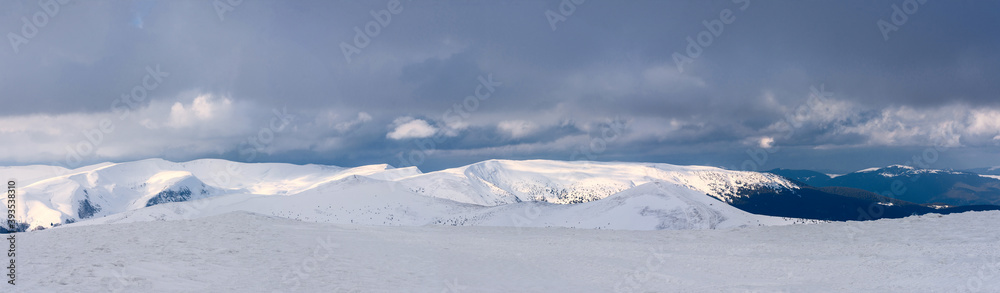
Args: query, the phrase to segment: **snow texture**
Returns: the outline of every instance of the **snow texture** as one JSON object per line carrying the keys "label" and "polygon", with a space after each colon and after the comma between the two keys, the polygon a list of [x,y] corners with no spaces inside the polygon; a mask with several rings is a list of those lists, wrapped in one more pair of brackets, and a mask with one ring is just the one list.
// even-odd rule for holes
{"label": "snow texture", "polygon": [[715,230],[649,231],[589,230],[555,228],[459,227],[442,226],[400,227],[311,223],[242,212],[233,212],[195,220],[146,222],[68,227],[19,234],[19,291],[24,292],[998,292],[1000,286],[1000,212],[993,211],[862,222],[844,222]]}

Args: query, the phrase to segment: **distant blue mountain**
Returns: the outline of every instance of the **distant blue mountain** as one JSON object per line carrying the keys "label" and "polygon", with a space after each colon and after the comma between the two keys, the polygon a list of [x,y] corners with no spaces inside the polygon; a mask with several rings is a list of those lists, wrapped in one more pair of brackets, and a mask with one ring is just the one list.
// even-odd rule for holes
{"label": "distant blue mountain", "polygon": [[996,166],[998,167],[978,168],[964,170],[962,171],[973,173],[984,175],[991,175],[1000,176],[1000,166]]}
{"label": "distant blue mountain", "polygon": [[1000,205],[1000,179],[971,172],[928,169],[923,169],[900,165],[886,167],[866,169],[835,177],[813,171],[803,170],[773,169],[768,172],[816,187],[845,187],[859,189],[900,200],[917,204],[957,206],[982,205]]}

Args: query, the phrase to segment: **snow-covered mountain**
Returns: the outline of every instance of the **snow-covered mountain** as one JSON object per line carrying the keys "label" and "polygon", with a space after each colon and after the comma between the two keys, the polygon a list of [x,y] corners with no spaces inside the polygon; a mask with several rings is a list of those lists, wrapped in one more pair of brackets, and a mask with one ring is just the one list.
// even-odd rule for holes
{"label": "snow-covered mountain", "polygon": [[740,189],[752,188],[796,189],[796,185],[779,176],[765,173],[733,171],[710,167],[644,163],[607,163],[603,162],[531,160],[524,161],[490,160],[466,166],[403,178],[397,181],[402,185],[419,194],[449,199],[460,202],[492,206],[527,201],[539,201],[563,204],[588,202],[604,198],[616,193],[650,182],[669,182],[686,189],[695,190],[727,202],[741,196]]}
{"label": "snow-covered mountain", "polygon": [[995,166],[993,167],[977,168],[964,170],[964,171],[969,172],[975,173],[989,177],[991,177],[995,178],[1000,175],[1000,166]]}
{"label": "snow-covered mountain", "polygon": [[533,201],[494,206],[475,205],[416,194],[387,182],[360,176],[351,176],[314,189],[286,197],[232,194],[195,202],[155,206],[126,212],[80,223],[84,225],[141,221],[173,220],[199,218],[237,211],[245,211],[305,221],[344,224],[408,226],[439,225],[466,226],[555,227],[594,229],[653,230],[672,229],[711,229],[766,225],[781,225],[805,221],[750,214],[699,192],[666,182],[652,182],[614,194],[604,199],[575,204],[557,204]]}
{"label": "snow-covered mountain", "polygon": [[665,230],[710,229],[765,225],[780,225],[789,223],[789,219],[756,215],[747,213],[695,190],[667,182],[650,182],[609,196],[600,200],[577,204],[558,205],[545,203],[523,203],[500,206],[487,209],[472,217],[465,216],[461,219],[471,218],[478,221],[474,225],[591,228],[639,230]]}
{"label": "snow-covered mountain", "polygon": [[[7,167],[1,171],[10,178],[16,178],[20,187],[21,203],[16,210],[17,214],[24,215],[21,221],[30,223],[31,227],[48,227],[58,224],[111,215],[165,203],[190,201],[226,194],[257,194],[280,195],[297,193],[327,182],[355,174],[374,175],[392,168],[385,165],[375,165],[349,169],[331,166],[278,164],[242,164],[221,160],[199,160],[177,164],[159,158],[125,163],[104,163],[72,170],[47,166]],[[380,175],[386,178],[393,178],[411,174],[404,169]],[[21,181],[21,176],[31,179]]]}
{"label": "snow-covered mountain", "polygon": [[857,171],[853,173],[864,173],[877,174],[883,177],[889,177],[912,176],[924,174],[955,174],[959,175],[967,173],[947,170],[932,169],[918,168],[910,166],[897,164],[879,168],[870,168]]}
{"label": "snow-covered mountain", "polygon": [[46,166],[9,167],[0,170],[9,177],[18,179],[22,197],[17,212],[33,230],[89,219],[93,223],[199,217],[240,210],[310,221],[388,225],[427,225],[557,226],[587,228],[658,229],[711,228],[786,223],[784,219],[748,214],[725,203],[748,195],[745,190],[769,190],[794,191],[798,186],[779,176],[765,173],[732,171],[709,167],[640,163],[620,163],[490,160],[458,168],[422,173],[416,167],[394,168],[385,164],[346,168],[332,166],[267,163],[249,164],[212,159],[176,163],[158,159],[121,163],[104,163],[71,170]]}

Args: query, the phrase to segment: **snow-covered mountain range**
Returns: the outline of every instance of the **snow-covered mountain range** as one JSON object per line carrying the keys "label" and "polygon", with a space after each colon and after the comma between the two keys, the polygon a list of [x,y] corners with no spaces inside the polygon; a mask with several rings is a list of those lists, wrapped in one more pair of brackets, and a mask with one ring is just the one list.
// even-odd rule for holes
{"label": "snow-covered mountain range", "polygon": [[213,159],[177,163],[159,159],[121,163],[104,163],[71,170],[53,166],[0,167],[0,176],[17,179],[21,197],[16,210],[20,221],[30,224],[30,230],[87,220],[78,224],[201,217],[233,211],[247,211],[309,221],[385,225],[428,225],[552,226],[586,228],[649,229],[689,229],[784,224],[792,220],[751,214],[726,204],[748,195],[746,190],[772,190],[776,192],[793,192],[800,187],[783,177],[767,173],[733,171],[709,167],[643,163],[568,162],[540,160],[519,161],[491,160],[452,169],[423,173],[415,167],[395,168],[385,164],[346,168],[332,166],[267,163],[249,164]]}
{"label": "snow-covered mountain range", "polygon": [[[861,189],[897,199],[919,204],[930,204],[954,206],[971,205],[1000,205],[1000,176],[963,171],[932,169],[901,165],[892,165],[885,167],[865,169],[835,177],[831,177],[816,171],[776,169],[769,172],[816,187],[824,187],[835,186]],[[983,168],[981,172],[988,172],[989,168]]]}

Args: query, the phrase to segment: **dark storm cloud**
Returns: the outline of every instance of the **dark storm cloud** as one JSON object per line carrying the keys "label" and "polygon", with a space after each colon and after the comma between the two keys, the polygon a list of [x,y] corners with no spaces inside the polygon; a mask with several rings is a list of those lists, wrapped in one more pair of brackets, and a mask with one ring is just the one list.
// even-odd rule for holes
{"label": "dark storm cloud", "polygon": [[[736,1],[584,1],[552,26],[545,12],[567,12],[565,1],[399,2],[398,13],[388,12],[392,1],[246,1],[221,12],[212,1],[67,2],[25,42],[10,45],[11,35],[24,37],[25,22],[57,1],[8,1],[0,4],[0,29],[8,43],[0,49],[0,116],[2,132],[33,146],[13,148],[0,160],[12,163],[62,162],[102,119],[112,119],[117,129],[105,135],[81,161],[121,160],[155,156],[180,160],[207,157],[240,159],[249,139],[267,128],[270,113],[283,108],[298,119],[259,149],[260,160],[341,164],[393,163],[396,156],[417,148],[417,141],[436,134],[443,139],[425,163],[433,168],[488,158],[566,158],[566,153],[591,142],[600,124],[615,118],[629,122],[627,131],[596,159],[739,165],[746,148],[784,146],[789,155],[834,148],[850,167],[866,163],[849,155],[869,148],[919,147],[942,142],[953,147],[991,148],[1000,145],[1000,82],[1000,39],[994,34],[1000,3],[961,1]],[[111,104],[142,84],[149,66],[170,74],[136,106],[133,118],[117,119]],[[920,5],[886,39],[876,22],[893,20],[894,6],[911,8]],[[500,83],[490,99],[468,100],[487,75]],[[811,88],[823,85],[833,95],[820,106],[809,105]],[[695,56],[687,56],[691,42],[712,31],[720,32]],[[360,47],[357,30],[379,29]],[[677,53],[692,59],[679,71]],[[345,57],[343,45],[358,49]],[[1000,164],[999,158],[978,163]],[[793,115],[796,126],[784,124]]]}

